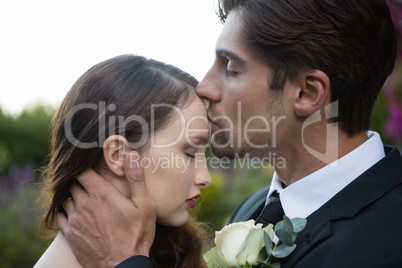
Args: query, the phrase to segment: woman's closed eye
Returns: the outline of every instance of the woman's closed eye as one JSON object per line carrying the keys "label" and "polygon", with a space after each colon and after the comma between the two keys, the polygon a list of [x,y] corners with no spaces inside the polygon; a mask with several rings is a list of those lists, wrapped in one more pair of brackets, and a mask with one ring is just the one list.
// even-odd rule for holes
{"label": "woman's closed eye", "polygon": [[185,153],[188,157],[193,159],[196,158],[195,154],[187,153]]}

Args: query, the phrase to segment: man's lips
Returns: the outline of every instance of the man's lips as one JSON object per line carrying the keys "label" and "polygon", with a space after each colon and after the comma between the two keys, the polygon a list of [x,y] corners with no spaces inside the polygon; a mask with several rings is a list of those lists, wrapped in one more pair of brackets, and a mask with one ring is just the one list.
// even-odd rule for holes
{"label": "man's lips", "polygon": [[208,113],[207,117],[209,121],[215,123],[211,118],[211,117]]}
{"label": "man's lips", "polygon": [[214,126],[218,126],[218,125],[215,121],[214,122],[208,114],[208,117],[209,123],[211,127]]}
{"label": "man's lips", "polygon": [[185,203],[191,208],[195,207],[196,203],[195,199],[199,198],[200,196],[200,194],[199,194],[195,195],[195,196],[191,198],[186,200]]}

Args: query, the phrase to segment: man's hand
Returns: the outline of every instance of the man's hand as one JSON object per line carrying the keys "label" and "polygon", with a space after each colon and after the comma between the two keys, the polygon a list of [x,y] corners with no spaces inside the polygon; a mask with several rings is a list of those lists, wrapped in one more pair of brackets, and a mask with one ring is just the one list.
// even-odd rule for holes
{"label": "man's hand", "polygon": [[83,187],[76,185],[71,186],[72,199],[68,199],[64,205],[68,218],[61,212],[56,219],[57,223],[73,250],[79,262],[85,267],[113,267],[128,258],[135,255],[142,255],[149,256],[149,251],[155,238],[156,211],[154,203],[147,191],[144,180],[143,171],[139,164],[135,166],[134,160],[140,160],[137,152],[130,152],[125,159],[125,174],[130,186],[131,199],[126,198],[110,183],[101,177],[91,169],[80,175],[77,179]]}

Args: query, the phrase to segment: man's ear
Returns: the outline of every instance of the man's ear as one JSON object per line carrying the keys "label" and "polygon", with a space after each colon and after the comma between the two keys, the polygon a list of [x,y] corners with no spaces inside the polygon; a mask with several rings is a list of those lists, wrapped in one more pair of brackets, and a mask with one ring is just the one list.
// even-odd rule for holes
{"label": "man's ear", "polygon": [[330,98],[330,81],[327,75],[323,72],[319,70],[313,70],[301,74],[300,78],[301,86],[296,93],[297,94],[296,98],[295,107],[296,114],[301,117],[307,117],[326,105]]}
{"label": "man's ear", "polygon": [[132,150],[128,145],[128,143],[126,139],[120,135],[113,135],[108,137],[105,141],[103,145],[103,149],[104,159],[109,169],[115,174],[120,177],[124,176],[124,158],[127,153]]}

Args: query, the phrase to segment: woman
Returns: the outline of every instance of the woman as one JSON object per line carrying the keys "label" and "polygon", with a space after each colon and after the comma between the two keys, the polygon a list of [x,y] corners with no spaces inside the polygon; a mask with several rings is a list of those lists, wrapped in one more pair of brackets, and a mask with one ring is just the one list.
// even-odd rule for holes
{"label": "woman", "polygon": [[[147,188],[156,205],[157,221],[155,240],[150,253],[150,258],[155,267],[202,267],[201,252],[203,245],[203,233],[197,222],[189,216],[189,208],[195,207],[195,199],[200,196],[199,190],[210,185],[211,179],[205,164],[205,149],[209,137],[205,106],[195,93],[196,79],[173,66],[139,56],[123,55],[102,62],[91,68],[78,79],[64,99],[53,120],[52,129],[52,141],[49,164],[44,175],[45,195],[51,200],[42,224],[51,230],[56,229],[54,216],[63,211],[63,202],[70,197],[69,191],[71,184],[78,183],[74,178],[91,167],[129,198],[128,186],[124,172],[124,157],[128,151],[136,150],[141,157],[138,163],[143,166]],[[60,231],[50,246],[38,262],[35,267],[81,267]]]}

